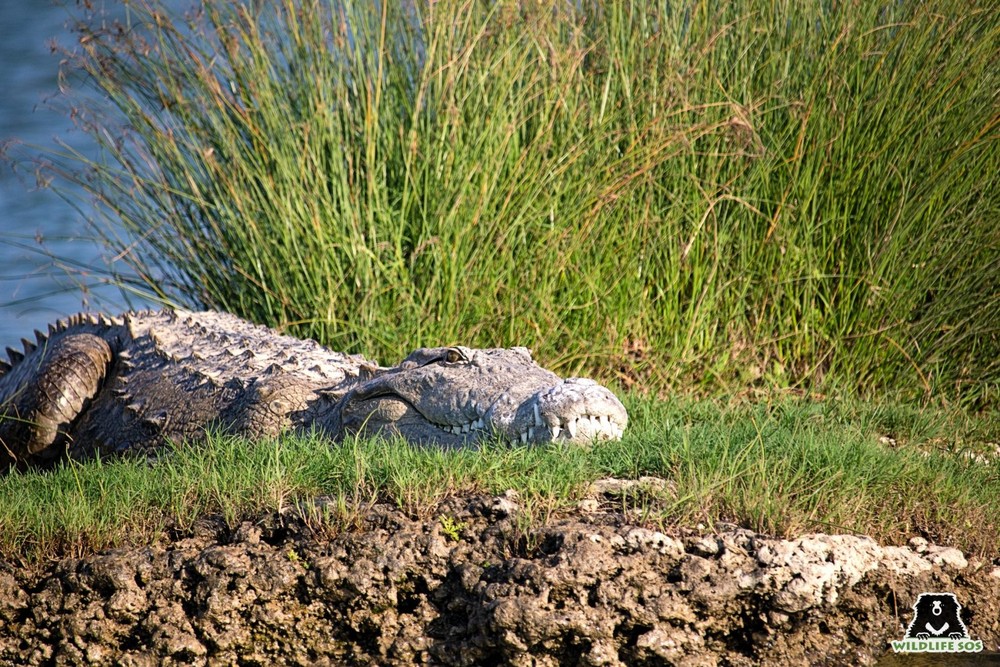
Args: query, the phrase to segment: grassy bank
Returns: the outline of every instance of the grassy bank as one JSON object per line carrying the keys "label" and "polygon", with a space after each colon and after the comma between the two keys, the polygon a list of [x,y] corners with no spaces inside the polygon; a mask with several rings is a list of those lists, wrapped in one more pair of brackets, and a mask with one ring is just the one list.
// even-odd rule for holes
{"label": "grassy bank", "polygon": [[176,17],[142,1],[132,3],[125,26],[85,16],[72,65],[70,109],[105,150],[98,163],[70,153],[45,156],[57,187],[78,184],[101,205],[98,226],[129,288],[177,303],[218,308],[387,362],[422,344],[529,345],[546,364],[565,374],[588,374],[651,390],[735,391],[761,386],[956,400],[973,407],[996,404],[1000,367],[1000,127],[998,112],[1000,19],[991,3],[948,0],[909,2],[681,2],[319,2],[235,3],[207,0],[204,11]]}
{"label": "grassy bank", "polygon": [[[578,503],[591,481],[608,476],[631,478],[650,474],[670,480],[670,486],[624,497],[618,509],[633,511],[633,520],[655,526],[707,524],[723,519],[770,534],[793,535],[812,531],[865,533],[885,542],[900,543],[917,534],[973,552],[996,554],[1000,546],[995,528],[1000,520],[1000,466],[994,450],[1000,438],[1000,421],[896,406],[788,401],[774,404],[724,406],[713,402],[662,402],[633,398],[628,405],[634,421],[623,440],[588,449],[553,447],[528,448],[493,446],[480,451],[445,452],[380,441],[355,441],[336,446],[308,437],[255,443],[215,437],[208,446],[184,448],[152,465],[131,460],[64,465],[51,473],[13,474],[0,479],[0,555],[9,562],[32,561],[114,545],[150,543],[170,529],[188,529],[198,517],[217,513],[231,524],[320,495],[331,496],[327,514],[312,519],[334,531],[354,525],[366,503],[376,499],[396,503],[416,515],[434,518],[438,501],[459,493],[518,491],[528,527]],[[975,453],[993,457],[992,464],[975,461]]]}

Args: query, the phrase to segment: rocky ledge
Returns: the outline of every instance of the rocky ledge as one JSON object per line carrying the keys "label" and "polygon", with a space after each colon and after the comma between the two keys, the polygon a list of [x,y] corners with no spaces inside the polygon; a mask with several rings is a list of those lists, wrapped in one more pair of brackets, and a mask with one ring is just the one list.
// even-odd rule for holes
{"label": "rocky ledge", "polygon": [[730,526],[716,533],[663,534],[596,503],[533,528],[520,515],[516,496],[449,499],[432,517],[416,518],[390,505],[374,505],[362,513],[353,529],[332,532],[314,519],[316,506],[275,514],[228,529],[220,520],[207,520],[172,541],[62,560],[31,572],[0,563],[0,663],[44,665],[321,665],[325,664],[558,665],[873,665],[904,632],[919,593],[937,591],[956,593],[969,634],[994,651],[1000,642],[1000,570],[995,563],[966,558],[960,552],[914,540],[909,547],[884,547],[865,537],[815,534],[784,541]]}

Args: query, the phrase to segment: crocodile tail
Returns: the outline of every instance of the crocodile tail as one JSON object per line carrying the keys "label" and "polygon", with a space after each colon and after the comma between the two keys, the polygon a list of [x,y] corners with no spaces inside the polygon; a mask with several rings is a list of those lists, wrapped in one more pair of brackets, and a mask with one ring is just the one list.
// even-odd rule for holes
{"label": "crocodile tail", "polygon": [[37,343],[23,340],[23,352],[8,348],[8,360],[0,365],[0,469],[32,459],[46,459],[56,454],[65,442],[70,426],[86,405],[100,390],[112,361],[111,345],[98,333],[115,322],[98,316],[78,315],[51,326],[48,335],[36,332]]}
{"label": "crocodile tail", "polygon": [[[31,357],[38,349],[42,348],[41,354],[45,354],[45,349],[61,336],[74,333],[92,333],[102,337],[110,329],[121,325],[123,320],[119,317],[114,319],[103,314],[78,313],[49,324],[47,332],[35,330],[35,342],[22,338],[23,351],[10,347],[6,347],[7,359],[0,357],[0,382],[4,382],[2,378],[23,362],[26,357]],[[5,405],[11,392],[5,389],[5,385],[0,383],[0,407]]]}

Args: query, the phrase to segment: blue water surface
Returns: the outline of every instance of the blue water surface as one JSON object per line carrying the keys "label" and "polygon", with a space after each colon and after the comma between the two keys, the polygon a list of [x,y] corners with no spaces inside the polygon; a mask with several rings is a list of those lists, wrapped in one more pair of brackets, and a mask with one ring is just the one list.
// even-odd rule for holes
{"label": "blue water surface", "polygon": [[[8,162],[0,162],[0,355],[5,346],[20,347],[19,338],[31,335],[35,328],[44,329],[49,322],[84,309],[117,312],[126,308],[126,300],[101,277],[104,251],[86,225],[87,209],[77,210],[49,189],[39,188],[29,164],[15,170]],[[59,64],[62,56],[53,50],[53,42],[71,48],[75,40],[69,28],[70,12],[67,6],[46,0],[0,0],[0,143],[7,144],[9,154],[26,155],[39,152],[31,146],[53,149],[60,141],[91,155],[96,151],[85,133],[75,129],[69,115],[54,108],[59,106]],[[62,267],[93,267],[98,270],[72,276]],[[104,0],[115,11],[115,0]],[[132,305],[144,305],[133,298]],[[67,0],[70,8],[75,0]]]}

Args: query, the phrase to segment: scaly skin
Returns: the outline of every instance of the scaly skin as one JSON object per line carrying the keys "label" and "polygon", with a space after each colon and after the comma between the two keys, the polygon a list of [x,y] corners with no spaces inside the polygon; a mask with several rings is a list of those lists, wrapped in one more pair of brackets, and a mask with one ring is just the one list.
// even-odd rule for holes
{"label": "scaly skin", "polygon": [[0,467],[46,464],[65,456],[80,458],[154,449],[169,441],[176,443],[200,439],[208,427],[258,438],[286,431],[322,430],[335,439],[352,433],[397,435],[416,443],[462,448],[498,436],[513,442],[540,443],[561,440],[577,443],[619,438],[628,421],[625,409],[611,392],[590,380],[575,378],[564,380],[534,363],[527,348],[477,350],[461,347],[416,349],[396,367],[382,367],[362,357],[334,352],[313,341],[295,339],[221,312],[162,311],[130,313],[114,318],[79,314],[50,327],[48,334],[36,333],[37,343],[24,342],[24,353],[9,350],[10,364],[0,362]]}

